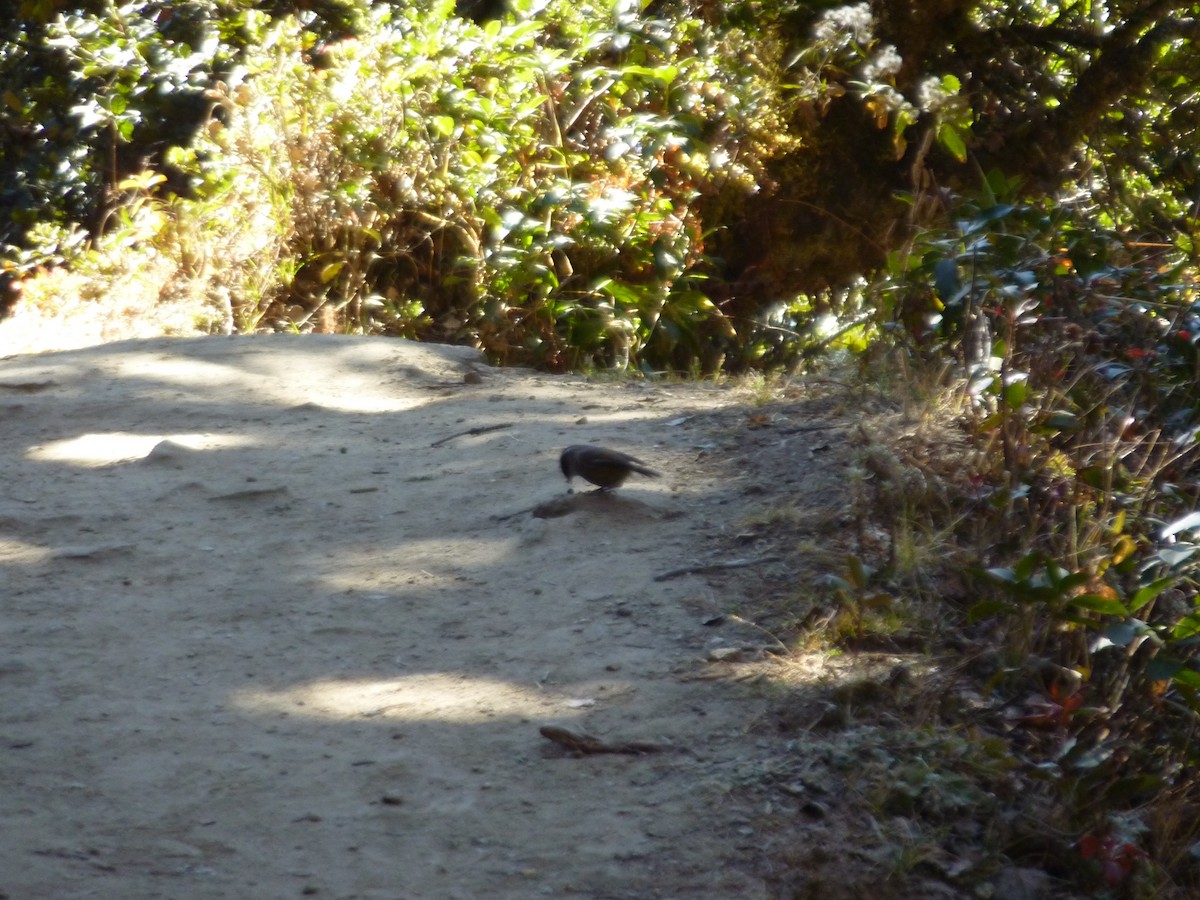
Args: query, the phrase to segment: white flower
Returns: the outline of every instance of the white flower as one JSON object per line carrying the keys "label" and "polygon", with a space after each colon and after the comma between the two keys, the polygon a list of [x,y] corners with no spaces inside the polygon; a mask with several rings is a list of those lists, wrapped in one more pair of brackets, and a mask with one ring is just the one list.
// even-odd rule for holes
{"label": "white flower", "polygon": [[814,36],[820,42],[838,42],[839,38],[849,36],[856,44],[867,45],[873,37],[874,20],[868,3],[857,3],[832,9],[823,14],[818,20],[814,28]]}
{"label": "white flower", "polygon": [[902,59],[894,46],[890,45],[882,45],[868,63],[863,67],[863,78],[867,81],[879,81],[898,73],[902,64]]}

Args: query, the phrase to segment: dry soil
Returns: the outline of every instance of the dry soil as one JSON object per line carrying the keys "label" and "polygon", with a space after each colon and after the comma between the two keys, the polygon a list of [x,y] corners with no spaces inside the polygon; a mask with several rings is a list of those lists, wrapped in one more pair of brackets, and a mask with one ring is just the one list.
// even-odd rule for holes
{"label": "dry soil", "polygon": [[[678,570],[735,560],[728,550],[757,499],[742,478],[754,460],[721,416],[742,402],[725,388],[586,379],[490,369],[469,349],[335,336],[260,336],[138,340],[0,360],[0,897],[23,898],[747,898],[772,897],[770,839],[738,787],[757,778],[781,753],[781,741],[752,729],[769,700],[760,684],[711,675],[714,660],[762,658],[771,635],[722,614],[733,600],[706,575]],[[556,459],[565,444],[593,442],[633,452],[664,473],[610,493],[567,493]],[[793,488],[838,492],[837,461],[807,455],[808,435],[770,436],[790,457]],[[606,749],[650,752],[581,753],[542,735],[543,726],[595,736]]]}

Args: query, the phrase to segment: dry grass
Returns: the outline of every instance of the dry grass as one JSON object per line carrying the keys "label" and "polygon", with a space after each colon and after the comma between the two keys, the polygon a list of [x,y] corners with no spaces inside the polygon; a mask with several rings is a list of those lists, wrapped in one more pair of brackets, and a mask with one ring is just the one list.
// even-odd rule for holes
{"label": "dry grass", "polygon": [[22,297],[11,318],[0,324],[0,356],[70,350],[114,341],[170,335],[185,336],[212,333],[220,317],[203,298],[179,297],[161,300],[162,287],[171,276],[172,265],[165,259],[156,266],[114,272],[105,294],[98,294],[95,276],[58,269],[25,281]]}

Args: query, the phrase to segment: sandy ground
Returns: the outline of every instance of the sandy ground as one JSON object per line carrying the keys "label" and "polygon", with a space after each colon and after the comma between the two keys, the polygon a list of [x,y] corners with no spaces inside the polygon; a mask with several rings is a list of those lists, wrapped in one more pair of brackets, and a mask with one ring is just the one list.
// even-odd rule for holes
{"label": "sandy ground", "polygon": [[[770,641],[712,621],[729,603],[705,576],[657,577],[689,564],[709,562],[752,503],[736,470],[714,468],[708,449],[738,437],[716,434],[712,416],[739,403],[728,390],[691,385],[659,386],[489,369],[471,351],[382,339],[260,336],[142,340],[0,360],[0,771],[0,896],[7,898],[747,898],[769,897],[767,839],[734,789],[780,753],[780,742],[747,732],[767,701],[760,686],[702,676],[714,653]],[[632,451],[665,474],[631,482],[616,495],[567,494],[556,461],[562,446],[589,441]],[[592,734],[615,749],[636,741],[657,752],[576,754],[539,733],[544,725]]]}

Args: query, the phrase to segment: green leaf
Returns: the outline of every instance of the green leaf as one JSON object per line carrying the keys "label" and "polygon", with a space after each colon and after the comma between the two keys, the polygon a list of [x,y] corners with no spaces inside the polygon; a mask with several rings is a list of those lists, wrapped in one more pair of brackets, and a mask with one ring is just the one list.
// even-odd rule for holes
{"label": "green leaf", "polygon": [[1090,576],[1084,571],[1071,572],[1056,566],[1050,566],[1046,568],[1050,578],[1050,584],[1055,590],[1065,593],[1085,584],[1090,580]]}
{"label": "green leaf", "polygon": [[1173,585],[1178,580],[1173,575],[1154,581],[1138,590],[1133,596],[1129,604],[1130,612],[1136,612],[1145,606],[1167,588]]}
{"label": "green leaf", "polygon": [[1026,403],[1029,393],[1029,386],[1027,377],[1023,375],[1012,376],[1012,380],[1004,387],[1003,395],[1006,405],[1011,409],[1019,409]]}
{"label": "green leaf", "polygon": [[1050,413],[1042,419],[1040,425],[1049,430],[1073,433],[1080,431],[1081,423],[1077,415],[1068,411],[1056,411]]}
{"label": "green leaf", "polygon": [[1069,599],[1067,603],[1076,607],[1104,614],[1124,616],[1128,614],[1128,610],[1119,600],[1092,594],[1083,594]]}
{"label": "green leaf", "polygon": [[1200,688],[1200,672],[1182,666],[1172,675],[1172,680],[1177,684],[1186,686],[1194,690]]}
{"label": "green leaf", "polygon": [[637,306],[642,298],[642,294],[634,287],[615,280],[607,280],[599,289],[609,296],[620,306],[628,308]]}
{"label": "green leaf", "polygon": [[1014,569],[1014,573],[1018,581],[1028,581],[1040,567],[1044,564],[1044,560],[1041,554],[1035,552],[1027,554],[1018,561]]}
{"label": "green leaf", "polygon": [[942,123],[937,130],[937,141],[960,162],[965,162],[967,158],[967,148],[962,136],[956,127],[948,123]]}
{"label": "green leaf", "polygon": [[639,65],[624,66],[621,72],[623,76],[636,75],[651,78],[666,84],[672,83],[679,74],[679,68],[675,66],[647,67]]}
{"label": "green leaf", "polygon": [[[1184,663],[1179,660],[1166,656],[1159,655],[1147,663],[1145,671],[1147,677],[1152,680],[1176,680],[1181,673],[1186,671]],[[1187,683],[1185,678],[1183,683]]]}
{"label": "green leaf", "polygon": [[943,258],[937,260],[934,266],[934,285],[938,295],[944,302],[949,303],[951,299],[957,296],[961,288],[961,283],[958,271],[957,261],[952,258]]}
{"label": "green leaf", "polygon": [[1184,640],[1195,636],[1200,633],[1200,614],[1193,614],[1182,619],[1177,623],[1172,631],[1171,637],[1175,640]]}
{"label": "green leaf", "polygon": [[1161,548],[1156,552],[1155,556],[1164,563],[1173,568],[1189,561],[1200,550],[1200,546],[1190,542],[1169,545]]}
{"label": "green leaf", "polygon": [[440,115],[433,118],[432,123],[435,133],[442,137],[449,137],[454,133],[456,121],[451,117],[446,115]]}

